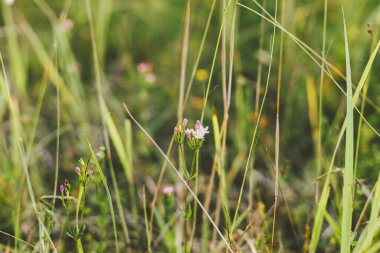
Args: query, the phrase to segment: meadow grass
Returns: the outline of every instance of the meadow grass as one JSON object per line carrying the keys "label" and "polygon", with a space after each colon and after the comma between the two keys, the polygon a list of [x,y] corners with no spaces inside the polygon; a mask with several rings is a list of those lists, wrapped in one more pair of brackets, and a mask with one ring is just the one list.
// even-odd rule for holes
{"label": "meadow grass", "polygon": [[[378,66],[380,7],[376,1],[352,4],[332,0],[314,1],[201,0],[127,2],[119,0],[46,1],[36,0],[26,2],[1,0],[0,45],[0,202],[4,208],[0,212],[0,250],[7,252],[340,252],[378,252],[380,248],[380,188],[378,130]],[[192,129],[192,133],[185,137],[186,128]]]}

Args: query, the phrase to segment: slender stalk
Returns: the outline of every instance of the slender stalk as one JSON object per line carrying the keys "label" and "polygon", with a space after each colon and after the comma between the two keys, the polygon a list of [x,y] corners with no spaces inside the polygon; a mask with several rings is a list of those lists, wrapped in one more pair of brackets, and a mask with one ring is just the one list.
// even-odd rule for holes
{"label": "slender stalk", "polygon": [[76,246],[78,253],[83,253],[84,252],[83,249],[82,243],[80,238],[76,240]]}
{"label": "slender stalk", "polygon": [[[194,238],[196,226],[197,218],[197,203],[198,202],[194,201],[193,212],[193,222],[192,227],[191,234],[189,242],[189,248],[191,251]],[[197,150],[195,156],[196,156],[196,160],[195,165],[196,166],[195,171],[196,175],[195,180],[195,188],[194,192],[197,197],[198,195],[198,181],[199,173],[198,175],[199,169],[199,150]]]}
{"label": "slender stalk", "polygon": [[150,253],[152,252],[151,247],[151,239],[149,229],[148,220],[147,211],[146,202],[145,185],[143,188],[143,207],[144,213],[145,229],[147,240],[148,249],[148,253]]}
{"label": "slender stalk", "polygon": [[181,66],[180,80],[179,89],[179,96],[178,105],[177,116],[179,120],[182,117],[184,101],[185,84],[186,76],[187,61],[189,42],[189,37],[190,17],[190,13],[191,1],[187,0],[185,16],[184,31],[183,39],[182,44]]}
{"label": "slender stalk", "polygon": [[[79,230],[79,213],[82,200],[84,194],[85,188],[81,182],[80,185],[77,202],[76,211],[76,222],[75,220],[76,227],[76,231],[78,234]],[[83,252],[82,241],[81,243],[81,238],[79,238],[76,240],[76,244],[78,253],[82,253]]]}
{"label": "slender stalk", "polygon": [[[281,29],[280,38],[280,44],[279,67],[278,77],[277,90],[277,100],[276,113],[275,148],[275,194],[274,211],[273,216],[272,233],[271,248],[271,252],[273,252],[274,242],[275,238],[275,234],[276,216],[279,187],[279,157],[280,135],[280,107],[280,102],[282,71],[283,51],[284,37],[284,33]],[[281,24],[284,25],[285,7],[285,0],[282,0],[281,15]],[[276,1],[275,19],[276,21],[277,9],[277,0]]]}
{"label": "slender stalk", "polygon": [[[56,196],[57,190],[58,181],[59,163],[59,159],[60,135],[60,117],[61,119],[60,112],[61,114],[60,105],[60,84],[58,83],[56,88],[57,92],[57,97],[56,101],[57,105],[57,122],[56,141],[56,146],[55,169],[54,186],[53,193],[54,191],[54,196]],[[54,210],[55,203],[56,199],[56,197],[53,198],[52,210]],[[56,65],[58,69],[58,55],[56,58]]]}
{"label": "slender stalk", "polygon": [[[319,176],[321,172],[322,168],[322,137],[323,103],[323,97],[324,75],[325,62],[326,40],[326,30],[327,16],[327,12],[328,0],[324,0],[324,19],[323,26],[322,45],[322,49],[321,54],[322,58],[321,67],[320,79],[319,92],[319,100],[318,123],[318,133],[317,154],[317,176]],[[317,181],[316,186],[316,202],[318,202],[319,197],[319,181]]]}
{"label": "slender stalk", "polygon": [[341,236],[341,253],[347,253],[351,252],[350,240],[351,236],[352,215],[353,211],[352,207],[353,201],[353,170],[354,148],[354,142],[353,138],[354,136],[353,129],[354,131],[353,114],[353,103],[352,88],[351,75],[350,58],[348,45],[347,32],[344,15],[343,7],[342,7],[344,30],[346,60],[347,91],[346,107],[347,123],[346,136],[345,159],[345,167],[343,185],[343,194]]}

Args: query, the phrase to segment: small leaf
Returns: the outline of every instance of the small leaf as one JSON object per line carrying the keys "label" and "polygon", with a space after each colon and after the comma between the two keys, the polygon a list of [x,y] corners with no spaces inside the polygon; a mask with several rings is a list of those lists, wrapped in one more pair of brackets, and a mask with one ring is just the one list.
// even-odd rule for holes
{"label": "small leaf", "polygon": [[184,175],[185,179],[189,180],[187,181],[191,180],[191,177],[188,171],[186,170],[188,169],[184,169]]}
{"label": "small leaf", "polygon": [[71,232],[66,232],[66,235],[75,240],[75,236],[70,233]]}
{"label": "small leaf", "polygon": [[182,212],[182,217],[186,220],[187,220],[191,217],[192,213],[191,205],[189,204],[187,204],[187,205],[183,213]]}

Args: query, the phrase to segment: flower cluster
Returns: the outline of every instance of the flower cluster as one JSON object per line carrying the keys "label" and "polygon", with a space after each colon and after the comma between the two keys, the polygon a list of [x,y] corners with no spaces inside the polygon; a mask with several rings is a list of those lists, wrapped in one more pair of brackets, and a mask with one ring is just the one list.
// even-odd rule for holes
{"label": "flower cluster", "polygon": [[184,143],[185,137],[185,128],[188,122],[187,118],[183,119],[182,124],[175,127],[174,128],[174,138],[177,143],[181,145],[182,144]]}
{"label": "flower cluster", "polygon": [[71,210],[72,206],[71,197],[70,199],[70,194],[71,186],[68,180],[66,178],[63,185],[60,185],[61,199],[63,207],[65,208],[67,213],[69,213]]}
{"label": "flower cluster", "polygon": [[79,161],[81,167],[76,167],[75,169],[75,173],[78,174],[79,178],[80,178],[80,182],[85,186],[87,186],[88,183],[91,175],[93,174],[94,170],[92,167],[88,169],[87,163],[84,162],[82,158]]}
{"label": "flower cluster", "polygon": [[175,138],[176,142],[180,144],[184,142],[185,135],[186,137],[189,148],[193,150],[197,150],[201,148],[203,144],[205,139],[205,135],[209,133],[208,128],[208,126],[205,127],[204,128],[199,120],[197,120],[195,125],[194,128],[189,129],[188,127],[185,131],[185,128],[187,124],[187,119],[185,118],[182,123],[183,124],[174,128]]}
{"label": "flower cluster", "polygon": [[156,79],[156,75],[153,72],[153,65],[149,62],[141,62],[137,64],[137,72],[144,77],[144,78],[146,82],[151,84],[155,83]]}

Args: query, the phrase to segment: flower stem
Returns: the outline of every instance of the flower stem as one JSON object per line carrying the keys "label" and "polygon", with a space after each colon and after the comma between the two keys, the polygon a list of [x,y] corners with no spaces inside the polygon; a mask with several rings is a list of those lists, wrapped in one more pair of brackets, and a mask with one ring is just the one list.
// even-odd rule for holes
{"label": "flower stem", "polygon": [[79,214],[80,206],[82,198],[84,191],[84,187],[81,183],[80,186],[78,195],[78,199],[76,209],[76,229],[78,233],[79,230]]}
{"label": "flower stem", "polygon": [[194,151],[192,160],[192,164],[190,174],[192,177],[194,173],[194,168],[197,166],[195,166],[197,158],[198,150],[196,151]]}
{"label": "flower stem", "polygon": [[81,243],[81,238],[78,238],[76,241],[76,245],[78,253],[83,253],[84,251],[83,250],[82,241]]}
{"label": "flower stem", "polygon": [[[76,209],[76,233],[80,232],[79,231],[79,213],[81,202],[84,192],[85,189],[82,183],[81,182],[78,195],[78,199]],[[82,245],[81,238],[77,238],[76,241],[76,245],[78,253],[84,253]]]}
{"label": "flower stem", "polygon": [[[194,201],[193,212],[193,222],[191,234],[189,242],[189,248],[191,251],[194,235],[195,235],[195,231],[197,215],[197,203],[198,202]],[[197,197],[198,193],[198,182],[199,156],[199,150],[198,150],[194,153],[196,153],[196,160],[195,164],[196,168],[195,174],[196,172],[195,181],[195,194]]]}

